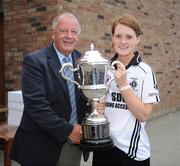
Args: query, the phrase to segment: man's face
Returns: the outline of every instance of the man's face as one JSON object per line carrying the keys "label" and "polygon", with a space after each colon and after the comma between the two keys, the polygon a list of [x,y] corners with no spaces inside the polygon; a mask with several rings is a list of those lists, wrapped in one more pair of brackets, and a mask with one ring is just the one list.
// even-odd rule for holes
{"label": "man's face", "polygon": [[55,29],[52,32],[52,38],[54,42],[56,47],[62,54],[67,55],[68,55],[73,51],[78,40],[78,23],[75,19],[67,17],[64,17],[59,20],[57,25]]}

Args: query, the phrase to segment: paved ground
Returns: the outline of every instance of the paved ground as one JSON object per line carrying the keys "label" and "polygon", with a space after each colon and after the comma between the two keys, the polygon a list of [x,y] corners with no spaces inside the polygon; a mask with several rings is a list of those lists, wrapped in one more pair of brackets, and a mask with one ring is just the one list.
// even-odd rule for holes
{"label": "paved ground", "polygon": [[[150,121],[147,124],[147,130],[151,144],[151,166],[180,166],[180,110],[175,112],[167,115]],[[92,155],[91,153],[89,160],[86,162],[81,161],[81,166],[91,166],[91,163]],[[0,166],[3,166],[3,161],[2,150],[0,153]],[[14,162],[13,162],[12,166],[20,166]]]}
{"label": "paved ground", "polygon": [[163,117],[153,120],[148,123],[147,128],[148,133],[151,144],[151,166],[180,166],[180,111],[178,111]]}

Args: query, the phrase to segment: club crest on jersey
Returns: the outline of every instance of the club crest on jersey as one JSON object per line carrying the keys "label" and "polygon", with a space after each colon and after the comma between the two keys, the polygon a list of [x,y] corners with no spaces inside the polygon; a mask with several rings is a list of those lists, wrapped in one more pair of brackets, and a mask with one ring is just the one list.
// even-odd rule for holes
{"label": "club crest on jersey", "polygon": [[133,80],[129,83],[134,90],[137,86],[139,84],[137,82],[137,78],[130,78]]}

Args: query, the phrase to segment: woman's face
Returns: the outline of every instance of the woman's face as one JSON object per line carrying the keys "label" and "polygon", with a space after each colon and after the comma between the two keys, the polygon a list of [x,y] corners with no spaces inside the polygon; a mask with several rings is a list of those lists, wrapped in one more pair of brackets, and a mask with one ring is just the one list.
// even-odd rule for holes
{"label": "woman's face", "polygon": [[135,31],[131,28],[127,26],[122,24],[118,24],[115,29],[114,34],[112,38],[113,45],[115,50],[118,54],[118,55],[123,56],[131,56],[133,53],[135,49],[135,48],[139,41],[139,37],[137,37]]}

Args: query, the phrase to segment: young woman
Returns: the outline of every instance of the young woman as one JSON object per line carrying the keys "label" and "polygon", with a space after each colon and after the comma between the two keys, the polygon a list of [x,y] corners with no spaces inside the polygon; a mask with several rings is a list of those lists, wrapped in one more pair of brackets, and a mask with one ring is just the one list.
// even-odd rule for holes
{"label": "young woman", "polygon": [[111,60],[111,64],[114,61],[118,61],[122,64],[118,64],[115,71],[108,71],[108,77],[110,78],[114,77],[116,79],[111,82],[108,94],[106,95],[105,104],[105,114],[110,122],[110,130],[114,143],[114,148],[108,151],[98,152],[94,152],[93,159],[93,166],[103,166],[107,165],[120,166],[150,166],[150,147],[148,138],[145,129],[145,122],[150,116],[153,109],[153,104],[160,102],[155,76],[150,67],[150,66],[143,62],[139,54],[135,49],[140,40],[140,36],[142,33],[141,28],[137,20],[133,16],[129,15],[125,15],[114,21],[112,28],[112,42],[116,53]]}

